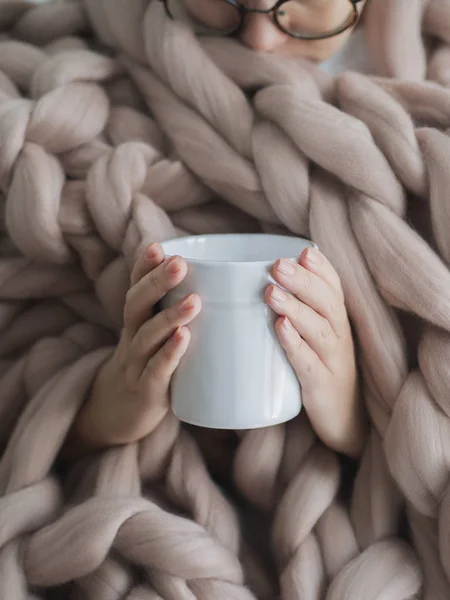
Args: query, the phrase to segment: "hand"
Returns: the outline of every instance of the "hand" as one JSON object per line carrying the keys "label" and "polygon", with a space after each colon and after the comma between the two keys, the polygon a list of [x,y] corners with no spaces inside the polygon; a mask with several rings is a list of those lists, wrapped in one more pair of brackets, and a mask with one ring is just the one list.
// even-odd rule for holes
{"label": "hand", "polygon": [[276,331],[302,386],[302,401],[313,428],[322,441],[332,449],[353,457],[359,456],[364,446],[366,435],[366,416],[359,392],[359,386],[352,334],[339,277],[331,264],[320,251],[310,247],[302,253],[298,264],[285,258],[276,262],[273,271],[274,279],[291,293],[286,293],[274,284],[267,287],[266,300],[270,306],[280,317],[276,322]]}
{"label": "hand", "polygon": [[154,306],[171,289],[178,285],[184,278],[187,272],[187,263],[180,257],[173,257],[166,261],[160,244],[151,244],[139,257],[131,275],[131,286],[126,298],[124,313],[124,325],[119,343],[113,355],[100,371],[93,388],[91,396],[81,412],[75,426],[76,437],[92,447],[97,447],[134,442],[144,437],[156,428],[169,410],[169,389],[172,376],[189,345],[190,333],[187,326],[201,310],[201,299],[194,294],[182,299],[173,306],[153,316]]}

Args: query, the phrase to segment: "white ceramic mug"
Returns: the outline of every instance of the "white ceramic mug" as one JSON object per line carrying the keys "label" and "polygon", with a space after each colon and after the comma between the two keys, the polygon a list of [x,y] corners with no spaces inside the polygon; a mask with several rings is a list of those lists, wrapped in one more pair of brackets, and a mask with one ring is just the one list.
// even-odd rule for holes
{"label": "white ceramic mug", "polygon": [[171,387],[172,409],[179,419],[190,424],[219,429],[248,429],[270,426],[293,419],[301,411],[301,392],[300,385],[274,330],[274,324],[277,317],[265,302],[264,293],[268,283],[276,283],[271,276],[273,265],[278,258],[285,257],[297,260],[305,247],[316,246],[312,241],[301,238],[266,234],[214,234],[173,239],[162,244],[166,256],[180,255],[187,260],[188,271],[185,280],[163,299],[162,308],[173,305],[179,299],[195,291],[202,299],[202,311],[189,325],[192,341],[173,378]]}

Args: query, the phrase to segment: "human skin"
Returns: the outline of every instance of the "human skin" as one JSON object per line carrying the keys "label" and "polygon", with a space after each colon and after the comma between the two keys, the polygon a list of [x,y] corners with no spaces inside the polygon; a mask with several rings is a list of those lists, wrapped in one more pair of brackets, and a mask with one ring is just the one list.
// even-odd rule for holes
{"label": "human skin", "polygon": [[[124,311],[124,326],[118,346],[97,377],[90,397],[78,416],[72,433],[84,446],[95,448],[138,441],[155,429],[170,409],[170,380],[188,347],[190,339],[189,324],[201,311],[201,299],[195,294],[181,301],[174,307],[155,315],[153,311],[156,304],[167,292],[182,281],[187,271],[186,262],[179,256],[165,262],[160,244],[151,244],[139,258],[133,271]],[[291,293],[284,295],[280,287],[272,285],[266,289],[266,302],[277,314],[276,331],[301,384],[303,404],[316,434],[332,449],[356,458],[363,449],[366,433],[366,415],[360,397],[358,377],[352,336],[339,277],[329,261],[318,250],[310,249],[303,253],[298,265],[282,259],[275,263],[273,274],[275,280]],[[242,42],[255,49],[291,56],[301,56],[320,61],[330,57],[342,46],[351,34],[351,30],[329,39],[308,42],[294,39],[279,30],[269,15],[248,14],[239,36]],[[350,0],[304,0],[305,22],[317,29],[327,30],[348,15]],[[224,0],[186,0],[192,12],[207,25],[221,26],[226,14],[222,12]],[[273,5],[273,0],[248,0],[253,8],[267,8]],[[285,272],[289,265],[294,273]]]}
{"label": "human skin", "polygon": [[[170,386],[171,378],[190,343],[189,323],[201,312],[201,298],[193,293],[170,308],[155,314],[154,306],[186,277],[188,263],[179,255],[166,260],[160,244],[151,244],[138,259],[131,276],[131,286],[126,298],[123,331],[116,350],[100,371],[88,400],[77,418],[73,433],[85,448],[98,448],[138,441],[153,431],[170,410]],[[290,293],[284,293],[278,285],[268,285],[265,296],[268,305],[279,315],[275,329],[302,386],[302,401],[315,432],[330,449],[357,458],[363,449],[366,433],[366,418],[360,395],[352,334],[339,277],[332,265],[320,251],[311,247],[302,253],[298,263],[284,258],[275,262],[272,277]]]}
{"label": "human skin", "polygon": [[[275,24],[271,15],[250,13],[244,17],[243,26],[238,35],[243,44],[253,49],[293,57],[301,56],[319,62],[329,59],[343,46],[353,32],[351,28],[341,34],[327,39],[306,41],[293,38],[282,31]],[[315,31],[328,31],[344,21],[349,14],[352,5],[349,0],[298,0],[304,12],[305,27]],[[191,12],[198,21],[208,26],[213,26],[220,29],[226,26],[226,20],[229,15],[229,10],[223,0],[185,0]],[[274,0],[247,0],[246,6],[255,9],[269,9],[275,4]],[[362,13],[365,2],[358,3],[358,11]]]}

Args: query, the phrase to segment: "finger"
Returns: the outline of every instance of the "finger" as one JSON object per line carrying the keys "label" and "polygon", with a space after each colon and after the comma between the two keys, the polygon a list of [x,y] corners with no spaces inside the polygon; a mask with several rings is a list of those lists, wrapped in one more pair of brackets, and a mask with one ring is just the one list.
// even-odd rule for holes
{"label": "finger", "polygon": [[273,271],[274,277],[283,287],[297,296],[297,298],[309,306],[315,311],[328,320],[338,338],[342,338],[347,335],[349,326],[347,313],[343,299],[332,287],[317,275],[304,267],[288,259],[281,259],[276,262]]}
{"label": "finger", "polygon": [[164,253],[160,244],[154,243],[144,249],[139,256],[135,264],[130,277],[131,286],[133,286],[145,275],[164,261]]}
{"label": "finger", "polygon": [[[272,285],[267,288],[265,296],[268,304],[275,312],[281,316],[286,316],[294,327],[301,337],[319,357],[321,361],[325,363],[328,368],[333,369],[336,356],[336,346],[338,342],[337,336],[328,321],[308,306],[300,301],[295,297],[285,292],[276,286]],[[336,357],[340,360],[340,355]]]}
{"label": "finger", "polygon": [[171,379],[187,349],[191,338],[189,330],[185,325],[177,329],[155,355],[150,358],[142,375],[142,384],[149,390],[149,395],[152,399],[152,405],[157,406],[158,404],[165,406],[168,401],[168,393]]}
{"label": "finger", "polygon": [[282,317],[276,320],[275,328],[281,344],[284,349],[291,364],[295,371],[304,390],[314,389],[319,383],[323,382],[324,378],[329,376],[328,370],[318,356],[302,338],[292,325],[287,317]]}
{"label": "finger", "polygon": [[162,299],[168,291],[177,286],[184,278],[187,272],[187,265],[185,260],[175,255],[152,270],[138,281],[129,291],[126,298],[124,317],[124,324],[131,338],[133,337],[141,326],[151,317],[154,305]]}
{"label": "finger", "polygon": [[301,265],[309,270],[321,278],[343,298],[343,292],[340,278],[333,266],[323,253],[313,247],[308,247],[302,254],[299,261]]}
{"label": "finger", "polygon": [[[330,422],[330,407],[328,403],[329,395],[327,391],[331,374],[316,354],[301,337],[286,317],[282,317],[276,321],[275,327],[281,343],[284,348],[301,384],[302,390],[302,402],[312,426],[317,435],[323,440],[330,440],[329,432],[340,420],[335,418]],[[319,390],[324,390],[323,395]]]}
{"label": "finger", "polygon": [[170,408],[169,389],[171,378],[189,344],[190,334],[188,328],[184,327],[177,330],[155,356],[151,359],[142,375],[139,385],[144,389],[142,396],[146,399],[147,404],[139,412],[139,423],[133,422],[133,435],[136,440],[142,439],[156,428],[165,416]]}
{"label": "finger", "polygon": [[139,379],[149,360],[162,346],[177,328],[184,326],[191,322],[199,313],[201,309],[201,301],[199,296],[194,293],[179,301],[171,307],[162,311],[149,320],[141,327],[132,341],[130,347],[130,366],[128,370],[127,376],[131,382]]}

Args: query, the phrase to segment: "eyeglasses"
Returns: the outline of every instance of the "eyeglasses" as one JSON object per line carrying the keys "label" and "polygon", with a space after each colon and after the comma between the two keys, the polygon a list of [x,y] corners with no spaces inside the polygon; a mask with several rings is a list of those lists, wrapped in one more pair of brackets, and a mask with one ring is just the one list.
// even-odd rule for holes
{"label": "eyeglasses", "polygon": [[[250,8],[237,0],[210,0],[212,11],[208,14],[204,14],[195,8],[195,0],[160,0],[164,4],[166,12],[170,18],[182,22],[201,35],[226,36],[233,35],[239,32],[243,24],[244,18],[247,13],[272,15],[274,23],[280,30],[294,38],[302,40],[318,40],[330,38],[340,34],[357,24],[359,17],[358,4],[364,0],[329,0],[329,6],[325,6],[323,0],[319,1],[314,6],[314,0],[279,0],[270,9],[262,9]],[[327,26],[323,25],[323,20],[327,20]]]}

